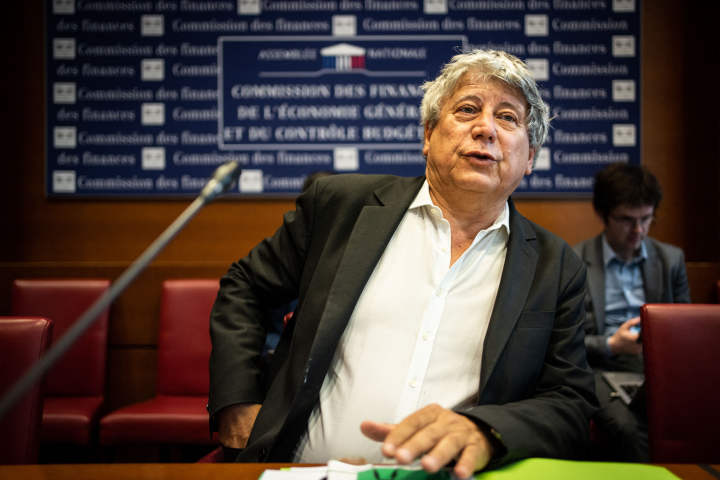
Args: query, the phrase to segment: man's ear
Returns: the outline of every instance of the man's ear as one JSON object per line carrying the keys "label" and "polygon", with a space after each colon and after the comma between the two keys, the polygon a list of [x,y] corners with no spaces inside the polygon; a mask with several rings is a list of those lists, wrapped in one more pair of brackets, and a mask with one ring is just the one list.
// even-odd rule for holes
{"label": "man's ear", "polygon": [[429,122],[426,122],[424,126],[424,138],[423,142],[424,142],[422,151],[424,156],[427,158],[429,150],[429,146],[430,138],[432,134],[433,130],[429,125]]}
{"label": "man's ear", "polygon": [[535,156],[537,149],[534,147],[530,147],[529,152],[528,162],[526,166],[525,175],[530,175],[532,172],[533,165]]}

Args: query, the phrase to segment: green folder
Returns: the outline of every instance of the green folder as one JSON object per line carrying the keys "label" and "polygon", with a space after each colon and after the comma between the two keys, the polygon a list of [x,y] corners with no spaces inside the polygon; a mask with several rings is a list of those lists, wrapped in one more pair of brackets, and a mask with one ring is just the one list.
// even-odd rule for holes
{"label": "green folder", "polygon": [[[613,480],[678,480],[678,478],[666,469],[661,467],[638,464],[594,462],[580,462],[544,459],[527,459],[510,464],[496,470],[480,473],[474,476],[476,480]],[[422,470],[407,470],[379,467],[374,469],[358,473],[357,480],[404,480],[450,480],[451,476],[448,471],[442,470],[435,474],[428,474]]]}
{"label": "green folder", "polygon": [[676,476],[663,467],[645,465],[641,464],[594,462],[582,462],[542,459],[528,459],[507,465],[497,470],[481,473],[475,476],[476,480],[509,480],[522,479],[545,480],[679,480]]}
{"label": "green folder", "polygon": [[565,460],[550,460],[542,458],[533,458],[510,464],[496,470],[475,475],[476,480],[512,480],[516,479],[551,480],[656,480],[678,480],[678,478],[663,467],[657,467],[633,463],[578,462],[573,462]]}

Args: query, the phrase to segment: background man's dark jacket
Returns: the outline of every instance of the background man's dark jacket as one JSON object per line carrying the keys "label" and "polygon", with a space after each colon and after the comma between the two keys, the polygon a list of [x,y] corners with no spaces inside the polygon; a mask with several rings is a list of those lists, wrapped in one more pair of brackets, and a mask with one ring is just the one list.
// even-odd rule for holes
{"label": "background man's dark jacket", "polygon": [[[246,402],[263,403],[246,449],[237,457],[239,462],[281,462],[291,460],[292,451],[305,429],[335,350],[364,287],[403,216],[422,185],[425,177],[407,178],[379,175],[341,175],[319,179],[297,202],[296,210],[286,214],[281,228],[233,266],[221,281],[221,288],[211,316],[212,353],[211,358],[210,415],[230,404]],[[596,407],[593,376],[587,365],[583,339],[585,266],[564,241],[521,216],[510,201],[510,234],[505,265],[483,348],[478,406],[461,412],[482,425],[490,425],[501,434],[508,453],[494,464],[526,457],[576,458],[589,443],[588,422]],[[262,381],[254,362],[264,343],[266,310],[282,305],[297,297],[299,304],[275,351],[267,378]]]}
{"label": "background man's dark jacket", "polygon": [[[646,303],[691,303],[683,250],[677,247],[648,237],[644,241],[648,257],[641,267],[644,285],[645,298]],[[606,303],[605,288],[605,270],[603,257],[602,234],[574,246],[573,248],[587,266],[587,276],[588,292],[584,302],[586,312],[585,331],[585,338],[588,360],[591,366],[599,366],[606,363],[605,307]]]}

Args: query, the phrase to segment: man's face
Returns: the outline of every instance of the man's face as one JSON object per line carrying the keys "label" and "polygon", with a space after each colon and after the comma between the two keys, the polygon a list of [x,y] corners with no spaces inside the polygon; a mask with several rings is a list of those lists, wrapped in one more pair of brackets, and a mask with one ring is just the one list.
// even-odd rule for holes
{"label": "man's face", "polygon": [[527,102],[514,91],[500,82],[476,80],[474,75],[466,74],[460,81],[454,92],[443,104],[438,122],[432,130],[426,124],[423,152],[428,158],[426,173],[431,187],[441,192],[491,193],[501,200],[506,199],[516,188],[523,176],[531,173],[535,149],[531,149],[525,122]]}
{"label": "man's face", "polygon": [[611,211],[605,223],[604,233],[609,244],[618,255],[632,255],[639,249],[642,242],[647,236],[651,224],[654,217],[654,207],[650,205],[635,207],[628,205],[620,205]]}

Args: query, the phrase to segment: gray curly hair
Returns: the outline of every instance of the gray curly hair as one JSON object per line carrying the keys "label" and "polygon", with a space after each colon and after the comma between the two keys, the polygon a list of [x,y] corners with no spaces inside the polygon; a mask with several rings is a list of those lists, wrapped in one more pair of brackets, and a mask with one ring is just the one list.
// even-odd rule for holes
{"label": "gray curly hair", "polygon": [[522,61],[516,57],[501,51],[476,50],[454,56],[448,63],[443,66],[441,73],[435,80],[425,82],[422,88],[425,92],[421,105],[421,124],[434,128],[438,122],[441,109],[445,100],[452,94],[462,76],[469,72],[477,73],[479,78],[498,80],[515,90],[522,93],[529,106],[526,118],[526,123],[530,146],[537,149],[545,142],[549,129],[549,108],[542,100],[536,83],[532,75]]}

